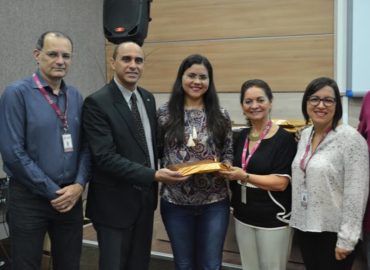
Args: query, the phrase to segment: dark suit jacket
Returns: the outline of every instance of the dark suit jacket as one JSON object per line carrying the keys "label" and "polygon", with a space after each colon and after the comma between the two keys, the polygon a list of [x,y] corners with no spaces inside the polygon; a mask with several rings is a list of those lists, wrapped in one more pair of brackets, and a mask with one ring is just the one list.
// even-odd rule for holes
{"label": "dark suit jacket", "polygon": [[[157,185],[154,181],[155,170],[147,167],[144,149],[140,142],[128,104],[113,79],[111,82],[85,99],[83,110],[83,128],[92,152],[93,160],[93,175],[89,185],[86,214],[94,223],[120,228],[126,228],[131,226],[135,221],[143,202],[143,196],[150,196],[154,197],[152,205],[146,206],[156,208],[156,199]],[[146,108],[151,127],[154,151],[156,160],[156,109],[154,96],[143,88],[138,88]]]}

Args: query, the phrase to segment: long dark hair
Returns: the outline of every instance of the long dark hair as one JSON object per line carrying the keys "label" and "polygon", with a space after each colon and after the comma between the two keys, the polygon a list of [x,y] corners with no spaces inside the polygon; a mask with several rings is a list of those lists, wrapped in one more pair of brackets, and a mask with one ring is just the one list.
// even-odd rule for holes
{"label": "long dark hair", "polygon": [[332,79],[327,77],[321,77],[315,79],[308,84],[304,93],[301,106],[302,112],[307,124],[309,121],[309,116],[307,110],[307,102],[310,96],[314,95],[316,92],[327,86],[331,87],[333,89],[336,101],[335,108],[335,112],[333,118],[332,124],[332,128],[334,131],[342,117],[342,113],[343,113],[341,100],[339,88],[335,80]]}
{"label": "long dark hair", "polygon": [[207,122],[208,133],[209,131],[215,144],[218,149],[222,149],[223,147],[224,141],[227,135],[227,129],[228,121],[222,113],[220,109],[219,101],[213,79],[213,69],[211,64],[207,58],[198,54],[193,54],[184,59],[179,68],[175,82],[173,86],[171,95],[168,106],[169,110],[169,118],[165,126],[166,138],[171,143],[176,142],[177,146],[184,143],[184,106],[185,94],[182,85],[182,79],[184,72],[194,64],[204,65],[208,72],[209,80],[209,86],[203,97]]}

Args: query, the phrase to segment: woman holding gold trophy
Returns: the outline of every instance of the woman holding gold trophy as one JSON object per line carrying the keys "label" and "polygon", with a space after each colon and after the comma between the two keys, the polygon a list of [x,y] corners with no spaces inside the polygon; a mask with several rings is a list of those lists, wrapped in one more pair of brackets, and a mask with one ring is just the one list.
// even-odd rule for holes
{"label": "woman holding gold trophy", "polygon": [[243,112],[247,119],[249,127],[241,131],[239,136],[234,143],[234,167],[227,171],[221,171],[231,182],[232,198],[231,202],[235,221],[236,236],[240,252],[243,269],[254,270],[285,270],[291,244],[291,229],[288,225],[291,205],[291,189],[290,185],[291,173],[291,164],[296,152],[296,144],[293,136],[270,120],[270,112],[272,108],[273,95],[269,85],[261,80],[248,80],[241,86],[240,102]]}
{"label": "woman holding gold trophy", "polygon": [[[169,102],[160,107],[157,112],[158,120],[158,142],[160,146],[159,152],[163,166],[195,164],[195,162],[211,160],[231,164],[233,155],[232,150],[232,138],[231,123],[228,112],[220,107],[213,79],[213,69],[207,58],[200,55],[189,55],[180,65]],[[172,246],[176,270],[189,269],[221,269],[223,246],[229,219],[229,208],[228,187],[224,177],[216,173],[201,173],[197,172],[185,182],[176,184],[163,184],[160,191],[161,199],[161,215]],[[208,165],[200,162],[199,167]]]}

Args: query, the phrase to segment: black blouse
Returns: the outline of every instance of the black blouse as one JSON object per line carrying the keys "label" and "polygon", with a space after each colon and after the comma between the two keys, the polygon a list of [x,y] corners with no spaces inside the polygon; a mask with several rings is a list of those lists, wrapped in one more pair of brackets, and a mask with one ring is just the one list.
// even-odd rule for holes
{"label": "black blouse", "polygon": [[[280,219],[283,215],[288,220],[291,209],[291,185],[289,184],[285,191],[269,191],[258,188],[247,187],[247,204],[241,203],[241,186],[235,181],[231,181],[230,186],[232,193],[232,197],[231,204],[234,209],[234,217],[244,223],[253,226],[265,228],[273,228],[285,226],[288,224]],[[250,160],[246,171],[251,174],[264,175],[272,174],[283,175],[291,175],[291,164],[296,153],[296,143],[292,134],[279,127],[275,135],[262,141],[259,147]],[[234,143],[234,166],[241,167],[242,152],[249,129],[243,129],[237,137]]]}

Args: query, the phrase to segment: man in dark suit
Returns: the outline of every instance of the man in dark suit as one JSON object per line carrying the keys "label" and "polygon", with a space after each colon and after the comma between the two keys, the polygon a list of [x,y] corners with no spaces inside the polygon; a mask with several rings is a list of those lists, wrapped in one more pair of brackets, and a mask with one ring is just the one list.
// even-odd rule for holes
{"label": "man in dark suit", "polygon": [[157,203],[157,181],[176,182],[188,179],[175,172],[165,169],[156,170],[156,109],[154,96],[150,93],[137,85],[143,71],[144,63],[144,54],[140,46],[132,42],[126,42],[116,46],[111,61],[114,77],[111,82],[90,96],[85,99],[83,117],[83,125],[93,156],[93,177],[90,183],[87,200],[87,207],[86,214],[92,221],[97,232],[100,251],[99,266],[101,270],[146,270],[149,266],[154,211]]}

